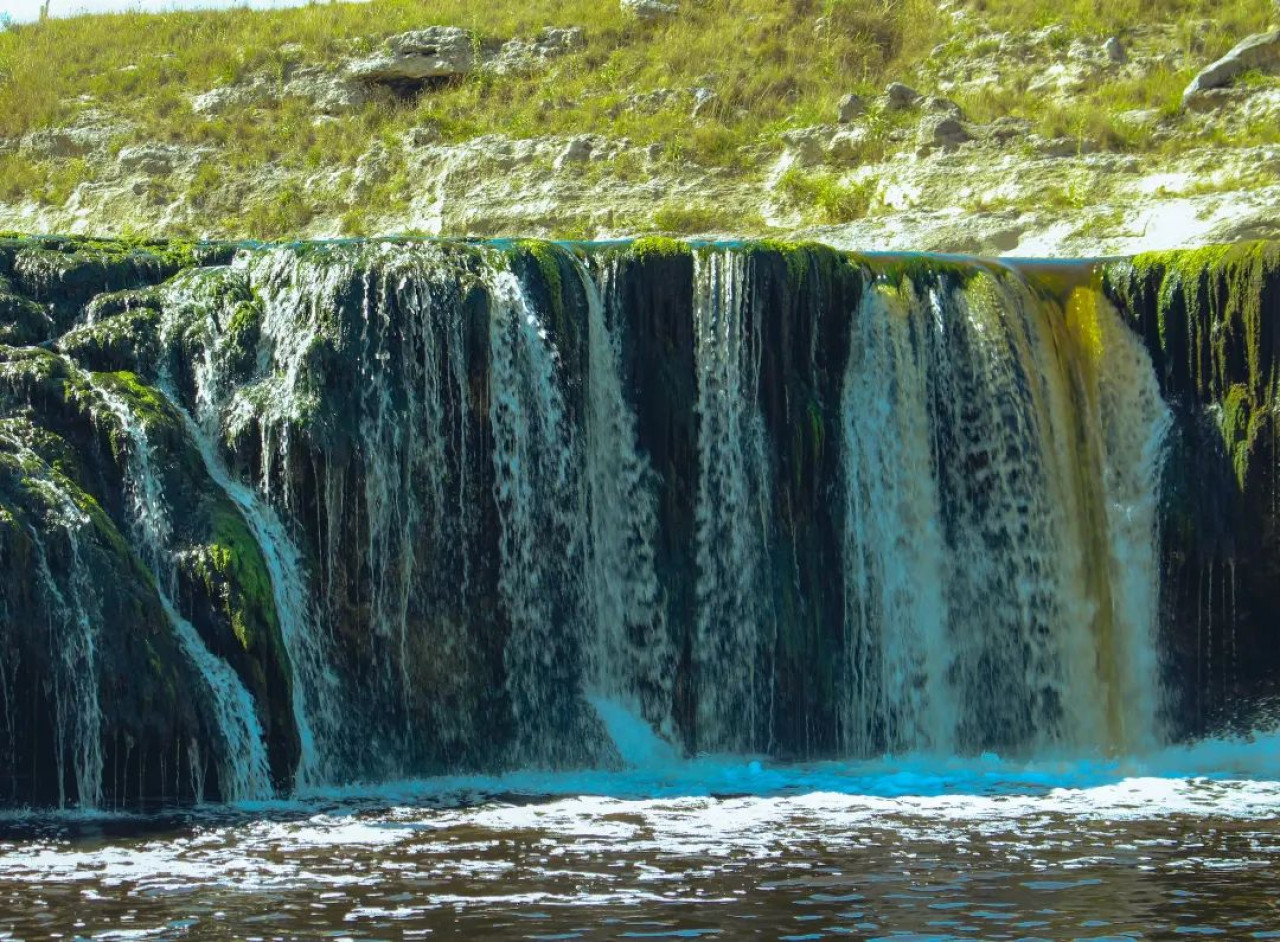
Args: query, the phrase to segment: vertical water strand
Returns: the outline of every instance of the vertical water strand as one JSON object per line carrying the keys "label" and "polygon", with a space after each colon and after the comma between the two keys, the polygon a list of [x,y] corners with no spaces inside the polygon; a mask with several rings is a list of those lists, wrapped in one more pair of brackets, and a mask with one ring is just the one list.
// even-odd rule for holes
{"label": "vertical water strand", "polygon": [[540,764],[560,764],[580,758],[590,736],[583,726],[580,662],[584,616],[585,495],[580,481],[581,451],[559,384],[559,356],[516,275],[505,266],[505,260],[496,260],[487,277],[490,300],[490,417],[494,440],[495,495],[501,524],[499,591],[512,630],[505,647],[506,682],[515,724],[515,760]]}
{"label": "vertical water strand", "polygon": [[[364,467],[364,512],[369,531],[366,568],[379,588],[373,595],[372,618],[396,647],[386,653],[394,667],[384,677],[399,699],[401,760],[414,754],[420,745],[415,706],[434,691],[418,689],[418,663],[423,656],[437,658],[465,647],[469,643],[447,619],[431,619],[432,609],[465,606],[476,515],[466,493],[468,375],[458,268],[434,247],[420,247],[411,252],[382,252],[368,260],[376,272],[364,280],[360,369],[365,373],[357,430]],[[433,630],[429,652],[419,627],[429,618]]]}
{"label": "vertical water strand", "polygon": [[952,750],[956,710],[947,681],[950,645],[944,583],[947,550],[942,537],[929,399],[927,310],[917,303],[909,283],[896,290],[885,284],[869,286],[855,317],[841,403],[845,497],[844,577],[848,675],[843,712],[842,744],[847,752],[863,756],[879,751]]}
{"label": "vertical water strand", "polygon": [[[44,601],[51,658],[55,746],[59,806],[65,808],[68,760],[79,808],[90,809],[101,806],[103,785],[102,712],[99,697],[98,640],[101,618],[91,576],[83,556],[81,540],[92,521],[63,483],[59,473],[45,462],[13,429],[2,429],[0,438],[23,466],[33,471],[27,485],[38,492],[46,508],[43,530],[29,529],[35,557],[37,587]],[[58,536],[56,565],[51,565],[49,539]],[[12,703],[6,703],[6,715],[12,724]],[[7,676],[0,679],[8,700]]]}
{"label": "vertical water strand", "polygon": [[235,505],[251,531],[267,565],[275,607],[292,674],[292,707],[300,741],[300,756],[295,778],[296,787],[324,784],[336,774],[334,753],[346,734],[341,685],[333,667],[331,648],[314,624],[299,555],[277,515],[251,488],[232,478],[218,454],[212,437],[184,412],[166,390],[175,411],[184,418],[188,434],[195,443],[209,477]]}
{"label": "vertical water strand", "polygon": [[212,654],[192,624],[180,615],[172,601],[176,594],[177,575],[170,546],[171,530],[163,487],[154,472],[146,430],[126,401],[113,391],[94,383],[95,393],[120,426],[127,468],[125,490],[131,528],[140,555],[155,576],[160,601],[184,651],[202,676],[210,695],[208,703],[224,747],[219,767],[219,785],[224,801],[262,799],[273,793],[263,734],[253,698],[229,664]]}
{"label": "vertical water strand", "polygon": [[419,425],[416,395],[406,393],[408,363],[400,349],[393,349],[399,325],[392,325],[393,310],[386,295],[386,278],[369,263],[362,274],[360,354],[359,423],[357,432],[362,444],[364,517],[367,527],[365,572],[369,582],[371,624],[383,641],[393,646],[382,649],[384,696],[397,700],[393,710],[400,718],[398,753],[405,754],[412,737],[408,699],[411,686],[408,652],[408,611],[411,580],[415,567],[416,501],[412,492],[412,464]]}
{"label": "vertical water strand", "polygon": [[1159,719],[1163,710],[1156,639],[1159,615],[1159,486],[1162,475],[1166,441],[1174,419],[1162,397],[1152,361],[1140,338],[1128,328],[1112,305],[1095,291],[1081,288],[1072,293],[1067,319],[1077,337],[1087,389],[1083,409],[1086,426],[1093,431],[1101,458],[1097,481],[1104,510],[1107,576],[1112,607],[1112,650],[1098,652],[1115,663],[1113,686],[1107,693],[1118,727],[1113,733],[1115,747],[1127,750],[1153,748],[1163,740]]}
{"label": "vertical water strand", "polygon": [[575,257],[572,262],[587,298],[588,336],[585,453],[590,529],[589,637],[586,645],[588,681],[597,695],[617,701],[667,735],[671,735],[671,694],[675,654],[666,630],[662,597],[656,571],[654,539],[658,528],[656,475],[638,449],[636,418],[622,387],[620,338],[601,297],[615,273],[612,265],[603,270],[604,291]]}
{"label": "vertical water strand", "polygon": [[745,296],[748,283],[745,256],[731,251],[698,252],[695,262],[695,316],[699,435],[699,488],[696,514],[698,611],[694,648],[697,691],[697,736],[699,749],[746,751],[768,748],[772,682],[772,647],[776,633],[766,582],[771,525],[768,454],[763,416],[759,404],[759,343],[754,321],[758,313]]}

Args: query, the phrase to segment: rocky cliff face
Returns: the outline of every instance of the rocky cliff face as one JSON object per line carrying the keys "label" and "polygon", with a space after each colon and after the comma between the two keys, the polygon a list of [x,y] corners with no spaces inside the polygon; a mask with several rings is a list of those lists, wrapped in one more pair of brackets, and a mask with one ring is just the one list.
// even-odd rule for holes
{"label": "rocky cliff face", "polygon": [[385,241],[260,247],[9,239],[0,245],[0,727],[6,801],[103,805],[147,799],[254,798],[296,786],[444,771],[620,762],[609,721],[621,709],[688,752],[734,750],[793,757],[852,756],[899,750],[1133,749],[1163,738],[1250,722],[1276,685],[1274,355],[1280,256],[1272,243],[1101,264],[1012,268],[923,256],[874,259],[810,245],[689,246],[657,239],[609,246]]}

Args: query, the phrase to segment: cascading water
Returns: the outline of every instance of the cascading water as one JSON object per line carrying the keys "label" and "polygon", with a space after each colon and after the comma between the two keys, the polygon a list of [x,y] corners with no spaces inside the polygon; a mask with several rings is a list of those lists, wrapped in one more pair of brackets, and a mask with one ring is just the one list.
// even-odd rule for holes
{"label": "cascading water", "polygon": [[184,651],[201,676],[206,687],[213,724],[223,742],[219,762],[219,787],[225,802],[269,798],[274,792],[261,724],[257,715],[254,699],[228,663],[212,653],[190,621],[182,616],[175,605],[177,571],[170,546],[171,532],[165,493],[156,471],[146,429],[124,396],[87,378],[97,397],[119,425],[127,468],[125,487],[130,522],[140,555],[154,575],[161,604]]}
{"label": "cascading water", "polygon": [[1072,301],[1072,318],[1010,273],[975,272],[960,284],[872,286],[857,317],[844,394],[847,618],[851,659],[846,731],[855,752],[1063,746],[1126,748],[1155,741],[1157,666],[1154,656],[1156,517],[1160,447],[1168,420],[1147,356],[1111,307],[1082,288]]}
{"label": "cascading water", "polygon": [[[755,247],[561,247],[429,243],[253,249],[180,275],[150,294],[108,301],[54,353],[84,410],[105,409],[120,469],[80,473],[154,575],[165,626],[202,679],[199,711],[219,741],[180,750],[197,780],[201,754],[216,757],[223,798],[261,798],[291,774],[298,789],[457,770],[672,762],[679,751],[804,757],[1144,750],[1164,740],[1160,488],[1171,414],[1145,342],[1088,278],[976,263],[877,259]],[[77,549],[89,526],[72,492],[32,530],[43,611],[65,613],[48,634],[75,642],[58,652],[56,730],[83,806],[102,800],[108,706],[95,713],[97,659],[111,630],[94,608],[95,576]],[[47,376],[9,394],[24,365],[5,363],[5,407],[25,417],[47,407]],[[213,546],[240,561],[193,588],[186,562]],[[49,420],[75,451],[90,438],[68,405]],[[164,407],[144,404],[99,370],[123,368]],[[22,680],[8,660],[0,673],[6,725]],[[147,344],[120,347],[117,317],[145,325]],[[237,611],[258,613],[230,650]],[[229,514],[234,534],[211,532]]]}
{"label": "cascading water", "polygon": [[[636,418],[621,381],[621,350],[617,312],[608,309],[604,300],[618,277],[617,265],[607,265],[594,277],[577,259],[572,260],[587,300],[588,372],[585,439],[590,559],[586,640],[587,680],[596,707],[624,761],[633,761],[611,721],[628,713],[632,718],[629,729],[653,727],[669,738],[674,735],[671,718],[671,684],[675,658],[663,613],[662,588],[657,575],[654,543],[658,528],[654,472],[637,447]],[[622,734],[622,739],[632,743],[636,738]]]}
{"label": "cascading water", "polygon": [[[60,474],[53,473],[31,478],[46,509],[43,533],[31,531],[35,562],[34,576],[50,622],[47,626],[51,657],[56,666],[52,679],[58,807],[67,806],[67,767],[69,762],[78,806],[83,809],[99,808],[102,800],[104,763],[102,735],[102,712],[99,700],[98,637],[101,621],[92,580],[81,547],[82,536],[92,523],[87,512],[77,504]],[[0,426],[0,439],[21,464],[34,470],[45,464],[15,429]],[[11,755],[14,738],[14,684],[9,671],[0,671],[0,685],[3,689],[9,721],[8,738]],[[51,565],[50,547],[60,546],[58,571]]]}
{"label": "cascading water", "polygon": [[772,710],[772,668],[770,661],[776,632],[770,603],[761,590],[766,573],[771,535],[769,470],[764,424],[758,405],[761,344],[757,321],[761,315],[749,296],[745,258],[731,253],[697,256],[695,309],[699,480],[697,511],[698,609],[694,655],[697,666],[699,748],[705,751],[749,751],[769,748],[769,720]]}

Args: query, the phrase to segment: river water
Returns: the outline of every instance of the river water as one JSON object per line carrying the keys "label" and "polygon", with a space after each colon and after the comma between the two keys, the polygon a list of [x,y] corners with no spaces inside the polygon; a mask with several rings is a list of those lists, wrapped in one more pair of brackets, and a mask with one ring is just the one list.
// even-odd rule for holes
{"label": "river water", "polygon": [[313,793],[297,800],[170,812],[65,817],[11,813],[0,823],[0,938],[343,938],[602,939],[606,938],[927,939],[1163,939],[1208,934],[1230,939],[1280,938],[1280,736],[1260,735],[1243,741],[1211,741],[1123,760],[1066,758],[1011,763],[990,755],[971,760],[923,758],[791,766],[738,757],[661,762],[628,771],[457,777]]}

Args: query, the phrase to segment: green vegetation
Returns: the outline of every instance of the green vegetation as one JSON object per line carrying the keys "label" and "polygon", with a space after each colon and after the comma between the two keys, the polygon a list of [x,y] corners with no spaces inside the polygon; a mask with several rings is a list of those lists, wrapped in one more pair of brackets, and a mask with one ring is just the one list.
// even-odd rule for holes
{"label": "green vegetation", "polygon": [[809,173],[794,168],[785,172],[777,185],[782,197],[805,215],[814,216],[819,223],[840,223],[852,221],[866,216],[871,209],[876,189],[876,180],[844,182],[835,174],[828,172]]}
{"label": "green vegetation", "polygon": [[[1139,75],[1122,71],[1059,99],[1029,89],[1042,70],[1012,58],[1000,68],[1001,81],[954,93],[975,124],[1005,117],[1024,118],[1044,137],[1077,140],[1081,151],[1162,152],[1206,144],[1280,144],[1280,127],[1267,119],[1233,129],[1178,113],[1181,92],[1197,68],[1268,22],[1269,5],[1258,0],[967,0],[957,18],[927,0],[686,0],[678,16],[647,24],[625,14],[616,0],[431,0],[375,0],[368,4],[318,3],[296,9],[137,13],[50,20],[0,31],[0,136],[15,143],[31,132],[80,125],[107,136],[107,156],[144,141],[209,150],[188,171],[152,173],[137,200],[158,207],[180,198],[198,209],[203,231],[173,235],[293,237],[322,217],[346,235],[364,236],[422,190],[404,155],[407,135],[453,144],[490,133],[520,139],[593,133],[651,148],[651,164],[631,150],[573,171],[584,177],[639,181],[658,172],[693,169],[761,182],[787,131],[834,121],[838,99],[849,91],[874,97],[888,80],[903,79],[931,91],[931,76],[958,59],[1002,55],[993,30],[1027,31],[1057,24],[1049,42],[1056,49],[1157,23],[1173,29],[1182,65]],[[533,38],[543,27],[585,27],[586,45],[527,73],[478,72],[414,96],[377,95],[335,117],[322,114],[313,102],[286,91],[297,70],[316,67],[336,73],[344,61],[374,51],[386,36],[432,25],[465,26],[487,50],[511,38]],[[100,182],[114,171],[111,160],[85,154],[73,142],[53,156],[34,148],[0,147],[0,200],[62,206],[83,183]],[[872,210],[871,186],[820,166],[784,176],[781,194],[806,221],[833,223],[856,219]],[[650,218],[626,220],[635,227],[677,234],[767,228],[754,212],[696,200],[661,202]],[[892,116],[872,110],[865,135],[834,160],[844,167],[877,161],[914,145]],[[196,112],[192,98],[211,89],[251,81],[271,84],[281,93],[213,116]],[[378,173],[359,185],[359,163],[377,145],[385,158]],[[591,226],[572,221],[556,234],[590,238]],[[1149,112],[1171,123],[1160,134],[1139,114]],[[697,110],[690,99],[694,88],[711,93]],[[1267,76],[1249,75],[1244,84],[1269,84]]]}

